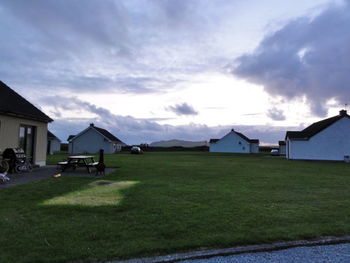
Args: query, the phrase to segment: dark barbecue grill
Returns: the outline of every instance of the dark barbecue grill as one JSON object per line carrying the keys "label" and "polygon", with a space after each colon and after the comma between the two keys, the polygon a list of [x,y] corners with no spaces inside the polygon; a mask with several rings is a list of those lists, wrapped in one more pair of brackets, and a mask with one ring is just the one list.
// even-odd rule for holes
{"label": "dark barbecue grill", "polygon": [[9,172],[11,173],[15,171],[16,164],[17,165],[23,163],[25,163],[27,157],[23,149],[19,148],[6,148],[3,153],[2,155],[4,160],[5,160],[8,162],[9,166]]}

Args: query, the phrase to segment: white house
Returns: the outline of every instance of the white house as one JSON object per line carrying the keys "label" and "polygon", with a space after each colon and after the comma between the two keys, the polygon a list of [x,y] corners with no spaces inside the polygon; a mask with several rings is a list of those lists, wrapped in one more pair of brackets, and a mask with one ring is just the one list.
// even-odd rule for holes
{"label": "white house", "polygon": [[51,154],[50,155],[58,151],[60,151],[61,142],[54,134],[49,131],[47,131],[47,154]]}
{"label": "white house", "polygon": [[286,142],[284,141],[279,141],[279,155],[286,155]]}
{"label": "white house", "polygon": [[121,151],[122,146],[127,145],[124,143],[105,129],[99,128],[92,123],[90,126],[78,134],[69,136],[68,140],[69,146],[68,144],[68,149],[69,153],[73,154],[78,153],[97,153],[101,149],[103,149],[105,153],[113,153]]}
{"label": "white house", "polygon": [[332,160],[339,161],[348,160],[350,155],[350,116],[348,115],[346,110],[341,110],[339,115],[314,123],[308,127],[301,131],[287,131],[286,136],[286,144],[287,142],[286,155],[287,159],[318,160]]}
{"label": "white house", "polygon": [[209,151],[212,152],[216,152],[237,153],[258,153],[259,151],[259,140],[255,139],[250,139],[241,133],[237,132],[232,129],[230,132],[220,139],[210,139],[210,144]]}

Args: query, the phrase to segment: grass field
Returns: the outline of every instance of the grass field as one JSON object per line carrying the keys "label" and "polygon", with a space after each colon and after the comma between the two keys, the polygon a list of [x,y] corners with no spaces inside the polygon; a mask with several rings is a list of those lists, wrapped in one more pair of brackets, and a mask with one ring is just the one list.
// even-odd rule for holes
{"label": "grass field", "polygon": [[[116,172],[101,179],[60,177],[0,190],[0,241],[1,247],[0,262],[88,262],[96,260],[108,260],[169,253],[195,249],[225,247],[246,244],[265,243],[280,240],[288,240],[317,237],[321,236],[350,234],[350,165],[343,163],[289,161],[264,155],[212,154],[205,152],[162,152],[139,155],[123,154],[105,156],[107,165],[120,167]],[[62,159],[63,155],[49,156],[49,162],[54,163]]]}

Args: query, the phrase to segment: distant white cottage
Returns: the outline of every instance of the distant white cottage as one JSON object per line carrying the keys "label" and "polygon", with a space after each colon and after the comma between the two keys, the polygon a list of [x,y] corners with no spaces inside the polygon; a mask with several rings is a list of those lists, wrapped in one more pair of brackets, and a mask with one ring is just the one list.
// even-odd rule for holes
{"label": "distant white cottage", "polygon": [[210,139],[210,144],[209,151],[212,152],[216,152],[237,153],[258,153],[259,151],[259,140],[255,139],[250,139],[241,133],[237,132],[232,129],[230,132],[220,139]]}
{"label": "distant white cottage", "polygon": [[60,151],[61,142],[54,134],[49,131],[47,131],[47,154],[53,155],[54,153]]}
{"label": "distant white cottage", "polygon": [[70,154],[83,153],[97,153],[101,149],[103,149],[105,153],[109,154],[121,151],[122,146],[126,146],[126,144],[124,143],[105,129],[99,128],[92,123],[88,128],[76,135],[70,135],[68,139],[68,150]]}
{"label": "distant white cottage", "polygon": [[286,136],[286,155],[287,159],[316,160],[330,160],[339,161],[348,160],[350,155],[350,116],[348,115],[346,110],[341,110],[339,115],[314,123],[308,127],[301,131],[287,131]]}

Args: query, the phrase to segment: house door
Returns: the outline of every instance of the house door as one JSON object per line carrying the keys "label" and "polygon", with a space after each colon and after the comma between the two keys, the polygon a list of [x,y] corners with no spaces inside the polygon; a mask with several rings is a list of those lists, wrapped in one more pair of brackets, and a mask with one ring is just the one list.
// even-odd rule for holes
{"label": "house door", "polygon": [[35,127],[33,126],[22,125],[20,126],[19,139],[19,147],[23,149],[28,159],[29,157],[32,163],[34,158],[35,131]]}

